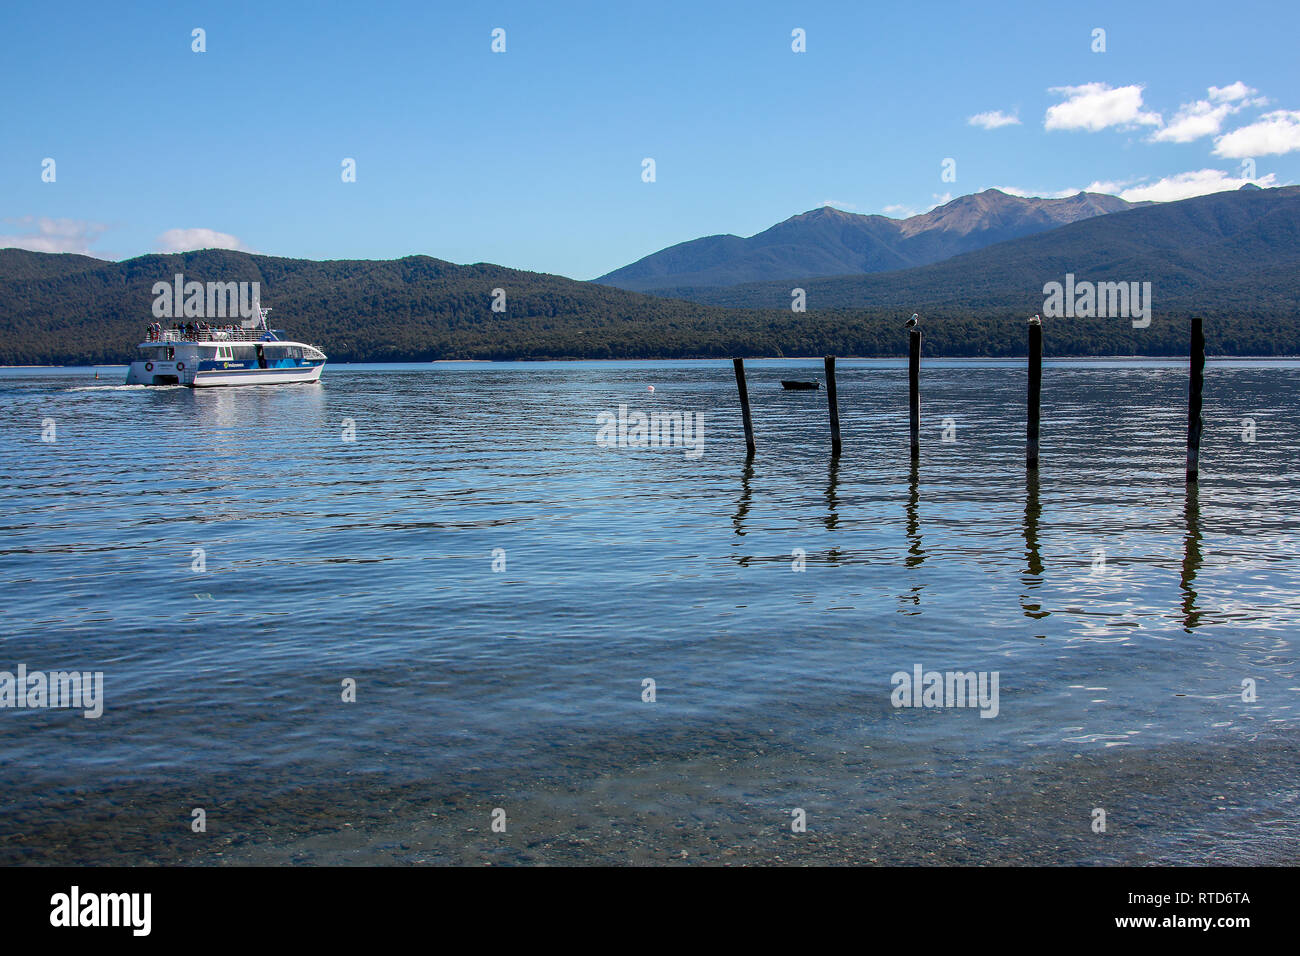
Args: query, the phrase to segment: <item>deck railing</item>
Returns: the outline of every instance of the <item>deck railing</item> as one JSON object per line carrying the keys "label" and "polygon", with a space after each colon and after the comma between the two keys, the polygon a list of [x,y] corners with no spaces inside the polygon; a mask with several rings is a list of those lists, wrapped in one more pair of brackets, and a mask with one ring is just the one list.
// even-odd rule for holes
{"label": "deck railing", "polygon": [[145,341],[162,343],[177,342],[201,342],[205,343],[218,342],[255,342],[264,340],[269,330],[263,329],[245,329],[241,327],[222,327],[189,331],[185,330],[165,329],[158,333],[150,332]]}

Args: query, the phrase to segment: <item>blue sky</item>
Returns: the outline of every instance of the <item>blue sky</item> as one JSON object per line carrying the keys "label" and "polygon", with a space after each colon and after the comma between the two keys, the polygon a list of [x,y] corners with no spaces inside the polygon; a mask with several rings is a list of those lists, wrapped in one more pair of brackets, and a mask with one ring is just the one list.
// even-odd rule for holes
{"label": "blue sky", "polygon": [[[109,259],[218,243],[275,255],[315,258],[388,258],[417,254],[592,278],[676,242],[717,233],[750,234],[828,201],[852,211],[903,216],[993,185],[1035,195],[1067,194],[1092,185],[1133,198],[1167,199],[1241,184],[1254,160],[1254,179],[1265,186],[1300,182],[1300,71],[1295,66],[1300,5],[1271,3],[712,3],[286,3],[9,4],[0,33],[0,245],[87,253]],[[206,53],[192,52],[193,28],[206,30]],[[505,29],[506,52],[492,53],[492,30]],[[341,181],[343,159],[356,160],[356,182]],[[806,52],[791,51],[795,28],[806,32]],[[943,160],[955,159],[955,181],[942,180]],[[641,178],[646,157],[655,160],[655,182]],[[41,181],[46,158],[54,159],[55,182]],[[1092,51],[1096,28],[1105,30],[1105,52]]]}

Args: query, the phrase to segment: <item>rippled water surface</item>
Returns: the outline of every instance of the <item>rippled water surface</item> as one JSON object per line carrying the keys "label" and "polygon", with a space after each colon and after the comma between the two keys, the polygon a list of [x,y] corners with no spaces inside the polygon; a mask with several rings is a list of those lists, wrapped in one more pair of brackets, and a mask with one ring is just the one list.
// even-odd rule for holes
{"label": "rippled water surface", "polygon": [[[906,368],[891,361],[840,362],[844,454],[831,460],[825,392],[783,392],[779,379],[820,375],[820,362],[766,361],[747,364],[759,454],[747,464],[732,368],[724,362],[329,366],[320,385],[199,390],[118,387],[119,370],[0,370],[0,590],[0,669],[103,671],[106,711],[98,721],[58,710],[0,709],[0,858],[13,860],[458,861],[926,861],[926,840],[943,842],[940,860],[1075,862],[1224,859],[1267,862],[1296,846],[1297,627],[1300,617],[1296,498],[1300,363],[1211,363],[1207,370],[1201,486],[1189,494],[1184,482],[1186,362],[1049,362],[1044,370],[1042,467],[1036,483],[1023,470],[1025,372],[1021,363],[928,362],[922,371],[922,458],[913,468],[907,448]],[[892,708],[891,674],[914,668],[998,672],[1000,710]],[[597,416],[628,410],[703,414],[703,448],[599,448]],[[212,840],[190,833],[190,812],[208,807]],[[488,812],[500,805],[513,821],[507,834],[491,834]],[[1108,834],[1091,832],[1090,810],[1111,806]],[[789,834],[793,807],[808,810],[808,834]],[[346,678],[356,680],[356,703],[341,700]]]}

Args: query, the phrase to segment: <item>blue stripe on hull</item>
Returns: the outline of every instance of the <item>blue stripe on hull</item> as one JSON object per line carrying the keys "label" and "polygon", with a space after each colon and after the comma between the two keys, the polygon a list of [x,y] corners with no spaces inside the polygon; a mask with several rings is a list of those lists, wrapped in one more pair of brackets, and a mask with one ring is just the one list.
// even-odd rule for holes
{"label": "blue stripe on hull", "polygon": [[234,372],[291,371],[301,369],[309,370],[323,364],[324,361],[283,359],[277,361],[285,364],[270,364],[264,369],[257,365],[256,361],[240,362],[209,360],[200,361],[198,365],[198,372]]}
{"label": "blue stripe on hull", "polygon": [[217,369],[198,372],[190,387],[211,387],[234,386],[241,384],[256,384],[269,378],[278,378],[282,380],[271,384],[309,383],[318,381],[323,368],[322,363],[293,368]]}
{"label": "blue stripe on hull", "polygon": [[320,366],[314,365],[306,365],[302,366],[270,367],[265,369],[257,368],[200,369],[196,374],[200,376],[212,377],[220,375],[254,375],[287,374],[298,372],[306,374],[310,373]]}

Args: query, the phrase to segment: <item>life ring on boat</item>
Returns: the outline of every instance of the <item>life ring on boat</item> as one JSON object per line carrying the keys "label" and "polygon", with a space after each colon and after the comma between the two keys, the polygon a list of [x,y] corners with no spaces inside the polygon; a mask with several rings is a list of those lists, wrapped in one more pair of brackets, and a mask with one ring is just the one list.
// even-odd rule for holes
{"label": "life ring on boat", "polygon": [[154,367],[153,362],[146,362],[145,368],[147,372],[152,372]]}
{"label": "life ring on boat", "polygon": [[176,364],[177,371],[182,371],[185,369],[185,365],[183,361],[178,361]]}

